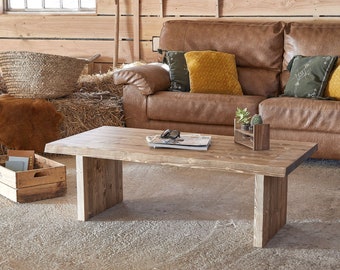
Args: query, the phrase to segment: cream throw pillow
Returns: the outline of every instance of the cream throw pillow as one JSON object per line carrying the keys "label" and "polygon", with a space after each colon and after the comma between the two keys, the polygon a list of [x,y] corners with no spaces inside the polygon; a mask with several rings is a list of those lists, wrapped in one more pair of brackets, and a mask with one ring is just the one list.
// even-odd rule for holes
{"label": "cream throw pillow", "polygon": [[334,70],[331,74],[329,78],[328,84],[325,90],[325,97],[332,97],[338,100],[340,100],[340,58],[339,58],[336,64],[336,66]]}
{"label": "cream throw pillow", "polygon": [[213,51],[192,51],[185,53],[185,56],[189,73],[190,85],[190,92],[197,93],[213,93],[220,94],[243,95],[241,86],[238,80],[238,76],[236,66],[235,56],[231,54]]}

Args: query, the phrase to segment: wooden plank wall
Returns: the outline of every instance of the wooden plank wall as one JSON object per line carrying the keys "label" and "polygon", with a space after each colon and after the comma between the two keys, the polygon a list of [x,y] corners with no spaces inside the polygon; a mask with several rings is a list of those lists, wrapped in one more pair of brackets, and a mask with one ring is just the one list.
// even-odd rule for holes
{"label": "wooden plank wall", "polygon": [[[120,8],[119,21],[118,63],[129,63],[139,60],[147,62],[156,61],[158,56],[153,50],[153,44],[152,40],[156,41],[164,21],[172,19],[187,19],[254,20],[261,19],[290,21],[295,20],[340,20],[340,7],[339,0],[320,0],[316,1],[302,0],[293,1],[289,0],[203,0],[192,0],[188,1],[176,0],[122,0],[118,3]],[[89,57],[100,52],[101,57],[96,60],[94,72],[105,72],[111,66],[114,57],[116,16],[115,0],[97,0],[97,14],[78,15],[20,14],[20,15],[0,13],[0,50],[26,50],[80,57]],[[0,11],[2,6],[2,1],[0,1]]]}

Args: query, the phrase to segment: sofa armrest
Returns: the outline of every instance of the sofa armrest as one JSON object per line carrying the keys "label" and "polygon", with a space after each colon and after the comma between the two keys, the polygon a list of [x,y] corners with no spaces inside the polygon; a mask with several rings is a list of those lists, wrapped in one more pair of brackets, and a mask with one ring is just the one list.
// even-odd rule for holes
{"label": "sofa armrest", "polygon": [[119,70],[113,73],[114,83],[117,84],[134,85],[140,90],[143,95],[150,95],[158,91],[162,91],[167,90],[170,86],[170,77],[169,73],[165,68],[160,65],[154,64],[148,64],[146,65],[141,65]]}

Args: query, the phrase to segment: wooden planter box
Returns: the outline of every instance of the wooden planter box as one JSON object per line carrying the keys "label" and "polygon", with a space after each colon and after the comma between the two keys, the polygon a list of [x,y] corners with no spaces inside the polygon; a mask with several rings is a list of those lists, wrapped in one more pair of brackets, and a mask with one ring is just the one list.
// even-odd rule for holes
{"label": "wooden planter box", "polygon": [[254,125],[252,131],[244,130],[241,129],[240,124],[238,124],[235,119],[234,122],[234,142],[245,146],[250,148],[255,151],[262,150],[269,150],[270,146],[270,125],[268,124],[262,124]]}
{"label": "wooden planter box", "polygon": [[66,178],[66,166],[62,164],[46,158],[39,155],[35,154],[34,166],[33,170],[22,171],[16,172],[4,167],[6,156],[0,156],[0,195],[2,195],[13,201],[23,203],[30,202],[52,198],[65,195],[67,189]]}

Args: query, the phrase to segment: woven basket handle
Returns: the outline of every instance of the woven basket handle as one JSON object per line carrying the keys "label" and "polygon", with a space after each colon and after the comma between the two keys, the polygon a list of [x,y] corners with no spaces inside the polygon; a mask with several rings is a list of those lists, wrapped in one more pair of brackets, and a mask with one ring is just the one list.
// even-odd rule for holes
{"label": "woven basket handle", "polygon": [[90,63],[93,62],[93,61],[101,56],[101,54],[96,54],[91,57],[87,59],[86,58],[86,62]]}

